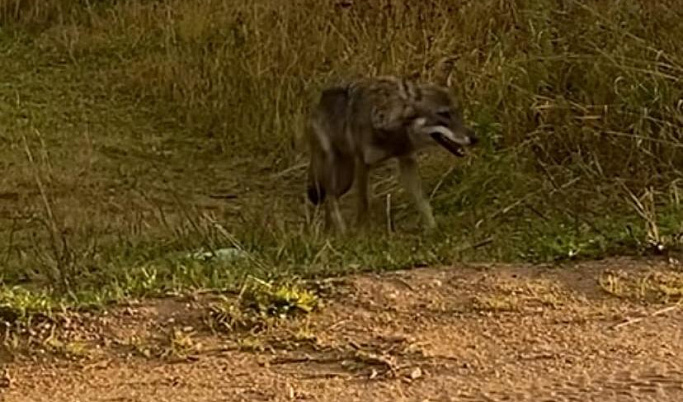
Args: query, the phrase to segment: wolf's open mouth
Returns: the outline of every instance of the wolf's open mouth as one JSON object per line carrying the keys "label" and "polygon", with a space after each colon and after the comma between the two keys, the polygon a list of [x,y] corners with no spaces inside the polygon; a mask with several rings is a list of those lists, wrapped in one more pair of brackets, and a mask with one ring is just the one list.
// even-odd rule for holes
{"label": "wolf's open mouth", "polygon": [[460,157],[465,157],[465,151],[463,147],[448,138],[440,132],[434,132],[430,134],[435,141],[446,149],[453,154]]}

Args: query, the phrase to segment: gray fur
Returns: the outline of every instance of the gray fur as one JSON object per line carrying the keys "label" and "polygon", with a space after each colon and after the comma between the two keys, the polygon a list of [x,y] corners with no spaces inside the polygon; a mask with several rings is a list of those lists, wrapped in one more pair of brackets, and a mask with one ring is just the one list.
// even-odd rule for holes
{"label": "gray fur", "polygon": [[427,228],[431,229],[436,226],[429,203],[423,193],[417,169],[416,154],[419,150],[439,144],[458,156],[463,156],[463,146],[476,144],[477,140],[472,131],[463,124],[461,112],[445,88],[431,84],[421,84],[393,77],[380,77],[356,80],[345,85],[330,87],[323,90],[308,122],[307,133],[310,149],[310,159],[307,191],[309,200],[316,205],[325,204],[327,226],[332,220],[339,231],[344,232],[346,228],[340,210],[339,201],[355,182],[358,190],[358,222],[365,223],[369,205],[368,173],[371,169],[392,158],[398,159],[402,184],[413,198]]}

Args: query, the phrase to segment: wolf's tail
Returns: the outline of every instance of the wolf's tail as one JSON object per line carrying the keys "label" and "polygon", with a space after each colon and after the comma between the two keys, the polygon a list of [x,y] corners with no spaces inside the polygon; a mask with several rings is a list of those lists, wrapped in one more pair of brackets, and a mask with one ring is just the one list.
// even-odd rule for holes
{"label": "wolf's tail", "polygon": [[326,196],[326,192],[324,187],[322,187],[321,183],[312,181],[313,182],[309,182],[307,189],[307,195],[310,202],[315,205],[319,205],[325,200]]}
{"label": "wolf's tail", "polygon": [[310,202],[315,205],[318,205],[324,202],[327,194],[326,182],[324,178],[327,172],[326,167],[326,157],[314,146],[313,152],[309,166],[307,186],[307,195]]}
{"label": "wolf's tail", "polygon": [[310,166],[307,188],[307,194],[309,201],[315,205],[323,203],[328,195],[335,197],[339,197],[348,192],[353,183],[355,171],[355,161],[350,157],[336,157],[328,158],[323,155],[318,158],[314,158]]}

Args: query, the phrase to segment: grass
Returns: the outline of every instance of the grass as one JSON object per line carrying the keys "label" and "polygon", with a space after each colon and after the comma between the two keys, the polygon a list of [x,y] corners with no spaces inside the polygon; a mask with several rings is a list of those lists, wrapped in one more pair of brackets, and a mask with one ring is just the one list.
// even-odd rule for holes
{"label": "grass", "polygon": [[653,304],[659,303],[668,304],[679,304],[683,303],[683,275],[679,272],[658,272],[632,273],[621,271],[607,272],[599,278],[599,284],[604,291],[619,298],[635,300]]}
{"label": "grass", "polygon": [[[683,160],[683,48],[679,38],[683,17],[675,2],[663,0],[471,1],[439,0],[420,7],[404,2],[275,1],[126,1],[0,0],[0,170],[0,251],[2,303],[24,314],[22,297],[54,305],[75,307],[98,306],[129,297],[146,297],[198,288],[239,289],[249,275],[268,281],[325,276],[473,260],[560,261],[628,253],[663,252],[680,246],[683,212],[680,201]],[[454,161],[447,153],[432,152],[420,167],[442,230],[430,236],[419,232],[413,206],[394,180],[375,180],[374,230],[334,239],[320,233],[320,221],[304,201],[305,153],[300,137],[307,110],[324,84],[356,75],[397,74],[431,80],[445,67],[451,87],[463,104],[466,117],[482,138],[481,148],[469,159]],[[228,247],[242,248],[246,257],[228,260],[197,261],[186,254]],[[386,194],[392,194],[389,213],[397,229],[387,233]]]}

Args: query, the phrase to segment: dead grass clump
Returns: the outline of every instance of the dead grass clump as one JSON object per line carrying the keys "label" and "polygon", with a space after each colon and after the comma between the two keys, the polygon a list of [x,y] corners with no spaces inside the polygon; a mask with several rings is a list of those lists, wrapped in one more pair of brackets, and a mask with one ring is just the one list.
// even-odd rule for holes
{"label": "dead grass clump", "polygon": [[683,275],[677,272],[660,272],[656,271],[641,273],[631,273],[620,271],[614,271],[603,274],[599,279],[599,283],[602,289],[606,292],[617,297],[651,303],[663,304],[680,303],[683,301]]}

